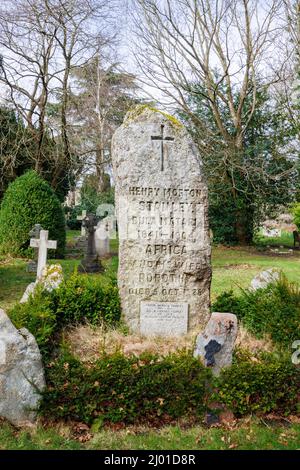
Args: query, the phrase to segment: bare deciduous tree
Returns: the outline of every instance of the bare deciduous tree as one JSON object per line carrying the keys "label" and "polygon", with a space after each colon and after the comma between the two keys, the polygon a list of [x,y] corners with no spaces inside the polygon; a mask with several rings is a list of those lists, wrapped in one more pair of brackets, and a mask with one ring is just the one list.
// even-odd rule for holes
{"label": "bare deciduous tree", "polygon": [[[70,168],[74,162],[69,143],[67,114],[71,71],[84,65],[100,50],[111,44],[113,36],[109,20],[115,1],[108,3],[104,0],[2,0],[0,8],[0,38],[1,68],[0,81],[8,95],[8,102],[16,108],[31,130],[37,149],[32,155],[35,169],[40,172],[51,166],[52,187],[58,187],[63,176],[62,169]],[[59,101],[60,117],[59,128],[51,129],[47,113],[50,101]],[[51,152],[46,151],[44,143],[47,136],[57,143]],[[52,162],[47,161],[51,156]]]}
{"label": "bare deciduous tree", "polygon": [[281,80],[283,71],[290,58],[282,48],[285,24],[280,15],[282,11],[282,0],[257,1],[251,0],[134,0],[136,8],[135,19],[135,31],[138,39],[136,57],[144,81],[149,85],[160,90],[162,97],[166,97],[169,105],[181,109],[187,114],[203,136],[200,146],[203,153],[213,154],[216,135],[210,134],[205,122],[191,105],[190,98],[193,94],[200,95],[211,112],[216,126],[218,136],[224,143],[222,156],[218,163],[222,170],[221,176],[230,183],[232,195],[236,203],[236,230],[239,241],[245,244],[246,240],[244,219],[247,215],[240,210],[238,200],[240,190],[237,186],[234,175],[238,174],[243,178],[250,178],[253,171],[264,172],[264,167],[256,168],[244,166],[245,136],[252,123],[257,106],[258,92],[269,88]]}

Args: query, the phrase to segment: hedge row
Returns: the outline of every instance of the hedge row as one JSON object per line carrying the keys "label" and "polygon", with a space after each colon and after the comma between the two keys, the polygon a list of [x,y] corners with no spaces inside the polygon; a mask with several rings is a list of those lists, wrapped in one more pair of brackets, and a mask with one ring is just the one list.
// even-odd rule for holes
{"label": "hedge row", "polygon": [[48,387],[43,397],[40,413],[47,418],[81,421],[90,425],[108,423],[138,424],[147,422],[149,424],[162,424],[181,417],[200,419],[206,409],[212,410],[216,402],[231,410],[238,416],[254,413],[278,412],[287,415],[299,411],[300,370],[295,367],[289,358],[279,358],[272,356],[252,362],[248,359],[241,359],[230,368],[225,370],[219,378],[213,378],[209,369],[203,367],[199,360],[193,358],[191,353],[184,352],[173,354],[163,358],[152,355],[128,358],[119,353],[112,356],[105,356],[93,364],[84,364],[65,351],[46,366]]}

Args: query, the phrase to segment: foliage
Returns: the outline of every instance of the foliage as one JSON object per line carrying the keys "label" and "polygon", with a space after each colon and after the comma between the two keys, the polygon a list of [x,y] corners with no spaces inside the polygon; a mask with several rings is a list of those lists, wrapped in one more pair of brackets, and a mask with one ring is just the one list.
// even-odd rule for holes
{"label": "foliage", "polygon": [[59,288],[53,291],[53,295],[54,307],[57,319],[60,325],[64,324],[77,323],[86,321],[94,325],[101,323],[103,321],[109,324],[117,322],[120,318],[120,304],[118,290],[116,285],[106,284],[100,279],[96,277],[91,277],[84,275],[79,275],[75,272],[71,277],[61,284]]}
{"label": "foliage", "polygon": [[297,411],[298,397],[300,386],[300,370],[293,365],[289,356],[285,357],[277,357],[273,355],[265,355],[265,358],[256,358],[255,363],[253,360],[245,358],[239,360],[229,368],[223,370],[221,375],[217,382],[214,398],[224,404],[238,416],[246,415],[252,413],[258,413],[262,414],[272,412],[276,412],[287,414]]}
{"label": "foliage", "polygon": [[[188,93],[189,99],[189,105],[197,118],[192,121],[188,115],[181,112],[180,116],[187,124],[193,137],[198,144],[209,186],[210,208],[210,224],[214,234],[214,241],[224,243],[250,243],[255,229],[267,215],[272,215],[280,205],[289,203],[293,198],[298,179],[298,175],[289,149],[289,155],[285,154],[284,149],[294,137],[293,124],[287,119],[285,107],[278,105],[275,113],[272,97],[261,87],[257,93],[255,110],[251,120],[245,128],[240,146],[230,145],[221,134],[211,107],[207,104],[204,87],[200,84],[192,85]],[[227,106],[218,97],[218,107],[222,121],[226,123],[226,129],[230,134],[235,135],[235,128],[230,111]],[[251,104],[251,98],[247,98],[243,105],[243,113],[244,125],[250,112]],[[239,100],[238,90],[233,98],[237,107]],[[204,129],[198,124],[205,123]],[[227,90],[223,90],[225,96]]]}
{"label": "foliage", "polygon": [[110,182],[109,177],[110,176],[106,175],[107,183],[103,192],[99,192],[97,189],[97,179],[95,175],[89,175],[85,179],[81,189],[81,207],[89,212],[96,213],[97,207],[101,204],[107,203],[110,204],[114,204],[114,188],[110,187]]}
{"label": "foliage", "polygon": [[31,167],[31,161],[26,146],[26,130],[21,120],[17,116],[14,110],[1,106],[0,109],[0,166],[0,201],[9,183],[22,174]]}
{"label": "foliage", "polygon": [[36,338],[38,345],[46,352],[49,348],[53,339],[54,334],[60,330],[64,325],[88,322],[94,325],[100,324],[103,322],[110,325],[118,321],[120,317],[120,305],[117,286],[106,284],[101,279],[89,277],[85,275],[79,275],[75,272],[69,279],[63,281],[58,288],[50,292],[42,291],[38,288],[34,296],[30,296],[28,302],[21,304],[17,304],[10,310],[9,315],[11,319],[17,328],[27,328]]}
{"label": "foliage", "polygon": [[53,255],[57,257],[63,257],[64,253],[66,235],[64,214],[60,203],[54,192],[47,182],[42,179],[35,171],[31,170],[22,175],[9,185],[1,204],[0,215],[0,250],[4,253],[9,253],[15,255],[23,255],[28,253],[29,243],[30,238],[29,233],[35,224],[40,224],[44,230],[49,230],[49,239],[57,240],[57,248]]}
{"label": "foliage", "polygon": [[72,208],[70,207],[65,207],[65,213],[68,214],[67,221],[67,225],[70,230],[80,230],[81,228],[82,223],[81,221],[77,219],[77,217],[82,215],[82,205],[78,205]]}
{"label": "foliage", "polygon": [[268,285],[266,288],[254,291],[246,290],[242,291],[241,295],[236,295],[231,291],[222,293],[217,299],[212,306],[212,311],[225,312],[231,312],[237,315],[238,317],[249,330],[259,336],[269,334],[274,342],[280,345],[288,347],[291,346],[292,342],[300,338],[300,289],[296,284],[288,282],[283,275],[279,281]]}
{"label": "foliage", "polygon": [[144,422],[159,423],[167,422],[172,418],[188,415],[194,415],[199,416],[204,409],[205,397],[205,384],[211,373],[187,353],[179,353],[162,358],[152,355],[128,358],[120,354],[105,356],[92,365],[88,366],[81,363],[64,350],[57,359],[48,364],[47,371],[47,377],[48,387],[45,393],[41,409],[42,414],[48,417],[78,420],[91,424],[98,425],[106,422],[119,423],[117,422],[134,423]]}
{"label": "foliage", "polygon": [[300,203],[298,203],[293,206],[292,211],[294,217],[294,221],[295,225],[297,225],[299,231],[300,229]]}
{"label": "foliage", "polygon": [[[58,154],[62,151],[59,144],[48,131],[44,134],[42,142],[42,148],[39,148],[40,140],[38,129],[26,127],[22,120],[13,109],[0,106],[0,199],[1,199],[9,183],[13,181],[27,171],[34,168],[38,170],[39,175],[47,181],[51,185],[60,201],[63,201],[70,187],[70,184],[74,182],[71,163],[62,158],[58,158]],[[36,164],[39,152],[41,152],[39,159],[39,165]]]}
{"label": "foliage", "polygon": [[224,369],[218,378],[212,377],[210,370],[203,367],[200,361],[192,357],[190,352],[177,352],[164,357],[147,354],[136,357],[127,357],[119,353],[109,356],[104,353],[100,360],[85,365],[77,359],[63,346],[57,357],[48,362],[46,369],[48,387],[44,394],[41,412],[44,416],[51,416],[55,419],[74,420],[84,422],[98,428],[107,423],[137,424],[146,422],[153,425],[161,425],[175,418],[192,416],[199,419],[205,410],[213,409],[217,403],[233,411],[236,416],[243,416],[254,412],[260,414],[275,412],[289,414],[297,411],[300,380],[300,371],[293,365],[288,356],[280,358],[270,354],[254,358],[241,355],[230,368]]}
{"label": "foliage", "polygon": [[9,313],[10,318],[17,329],[25,328],[33,334],[42,352],[46,351],[49,345],[51,339],[57,327],[57,321],[56,314],[53,308],[53,302],[50,293],[39,288],[36,288],[34,297],[31,295],[26,303],[17,303]]}

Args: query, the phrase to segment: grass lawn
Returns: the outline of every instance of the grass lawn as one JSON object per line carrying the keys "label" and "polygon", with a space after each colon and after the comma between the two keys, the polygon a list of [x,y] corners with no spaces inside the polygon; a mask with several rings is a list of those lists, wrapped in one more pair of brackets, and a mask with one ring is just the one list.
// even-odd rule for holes
{"label": "grass lawn", "polygon": [[213,277],[212,278],[212,300],[224,290],[232,289],[237,292],[240,288],[247,288],[254,276],[262,270],[270,268],[275,268],[283,271],[289,280],[300,282],[300,253],[295,251],[293,255],[285,256],[279,255],[277,256],[258,251],[253,247],[233,247],[229,248],[223,247],[213,247],[212,254]]}
{"label": "grass lawn", "polygon": [[106,429],[94,434],[88,431],[84,434],[74,436],[71,429],[66,426],[62,426],[55,428],[39,426],[35,429],[18,431],[5,422],[0,427],[0,450],[49,450],[53,449],[70,450],[81,450],[85,449],[94,450],[188,450],[226,450],[230,449],[245,450],[266,450],[270,449],[285,450],[295,450],[300,448],[300,424],[292,424],[288,426],[279,426],[261,423],[256,418],[248,423],[242,422],[234,429],[222,428],[212,428],[208,429],[201,426],[196,426],[186,429],[179,426],[168,426],[158,430],[154,429],[128,427],[127,429],[118,431]]}
{"label": "grass lawn", "polygon": [[291,249],[294,245],[294,238],[292,233],[282,231],[281,236],[279,237],[266,237],[260,233],[259,233],[255,236],[254,240],[257,245],[264,246],[276,246],[276,247],[280,246],[291,247]]}
{"label": "grass lawn", "polygon": [[[7,423],[0,421],[0,449],[106,449],[110,450],[119,449],[150,449],[154,450],[167,449],[276,449],[300,449],[300,423],[295,424],[287,423],[279,426],[261,421],[256,417],[247,422],[243,420],[229,431],[225,428],[207,428],[199,426],[189,428],[177,426],[168,426],[160,430],[131,428],[120,430],[104,429],[94,434],[88,431],[82,436],[76,436],[71,428],[62,425],[58,427],[39,426],[35,429],[18,431]],[[293,255],[287,256],[276,256],[257,251],[254,247],[248,248],[235,248],[213,247],[212,256],[213,273],[212,288],[212,299],[225,290],[232,289],[236,291],[248,287],[251,280],[259,271],[269,268],[277,268],[282,270],[290,280],[300,282],[300,252],[295,251]],[[0,258],[0,308],[7,309],[20,299],[27,285],[34,280],[35,276],[30,273],[26,273],[26,259],[10,259]],[[106,282],[109,275],[116,273],[118,261],[117,256],[102,261],[106,271],[102,274],[98,274]],[[60,263],[63,268],[65,275],[69,275],[80,262],[80,259],[66,259],[64,260],[49,260],[50,263]],[[68,232],[68,243],[71,247],[73,237],[78,236],[78,232]],[[115,253],[117,249],[117,240],[111,240],[111,248]]]}

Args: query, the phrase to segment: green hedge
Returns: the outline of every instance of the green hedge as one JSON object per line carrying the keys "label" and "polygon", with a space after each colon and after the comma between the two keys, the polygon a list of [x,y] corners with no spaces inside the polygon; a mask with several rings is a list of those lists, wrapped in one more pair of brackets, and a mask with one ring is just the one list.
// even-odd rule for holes
{"label": "green hedge", "polygon": [[58,419],[69,419],[82,421],[89,424],[103,422],[135,424],[143,422],[155,424],[162,423],[181,416],[195,415],[200,416],[205,408],[206,383],[210,375],[210,371],[204,368],[199,362],[188,354],[184,353],[168,356],[163,359],[153,355],[128,358],[120,354],[104,357],[92,365],[84,365],[68,353],[64,353],[54,361],[50,362],[46,368],[48,388],[44,394],[40,412],[43,416]]}
{"label": "green hedge", "polygon": [[59,287],[51,292],[37,290],[34,296],[31,296],[27,302],[23,304],[17,304],[8,312],[11,320],[18,329],[25,327],[34,335],[41,350],[45,352],[50,348],[54,334],[67,324],[74,324],[88,322],[94,325],[100,324],[103,322],[111,325],[119,321],[121,312],[119,296],[117,287],[112,284],[105,283],[101,277],[92,277],[84,275],[80,275],[76,272],[61,283]]}
{"label": "green hedge", "polygon": [[1,205],[0,212],[0,251],[3,253],[9,253],[13,255],[28,255],[29,243],[30,238],[29,233],[35,224],[40,224],[44,230],[49,230],[49,239],[57,240],[57,250],[53,250],[50,256],[60,257],[64,256],[66,237],[64,213],[60,202],[49,184],[38,175],[35,171],[30,170],[10,184],[4,195]]}
{"label": "green hedge", "polygon": [[262,414],[271,412],[275,412],[283,414],[288,414],[295,411],[299,411],[300,369],[294,366],[289,355],[283,358],[272,355],[267,355],[264,359],[261,358],[254,362],[248,359],[241,360],[234,364],[229,368],[223,370],[221,377],[217,381],[217,392],[214,398],[232,410],[237,416],[241,416],[252,413],[257,413]]}
{"label": "green hedge", "polygon": [[191,418],[195,421],[201,419],[205,410],[212,410],[217,405],[230,409],[239,417],[252,413],[262,414],[272,412],[281,413],[286,415],[299,411],[300,370],[293,365],[289,357],[279,358],[271,355],[267,358],[259,358],[256,363],[249,359],[241,359],[231,367],[223,371],[219,378],[213,378],[210,370],[203,367],[199,360],[193,358],[191,352],[179,352],[162,358],[154,355],[144,355],[140,357],[126,357],[120,353],[112,356],[105,356],[91,364],[84,364],[66,351],[62,351],[55,360],[51,360],[46,368],[47,388],[43,395],[40,413],[47,418],[81,421],[91,425],[110,423],[162,425],[180,417]]}
{"label": "green hedge", "polygon": [[282,276],[277,283],[270,284],[267,288],[254,291],[244,291],[238,296],[231,291],[222,293],[216,300],[212,306],[212,311],[225,312],[232,312],[241,320],[248,330],[260,337],[265,334],[269,334],[274,342],[280,346],[291,347],[292,342],[300,338],[300,289],[296,284],[290,283]]}

